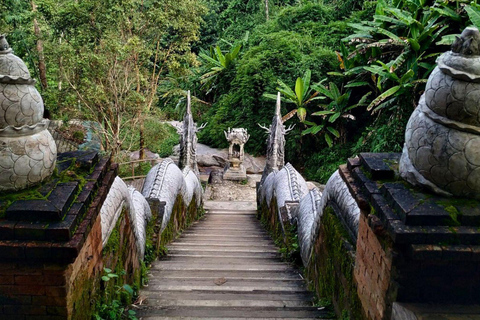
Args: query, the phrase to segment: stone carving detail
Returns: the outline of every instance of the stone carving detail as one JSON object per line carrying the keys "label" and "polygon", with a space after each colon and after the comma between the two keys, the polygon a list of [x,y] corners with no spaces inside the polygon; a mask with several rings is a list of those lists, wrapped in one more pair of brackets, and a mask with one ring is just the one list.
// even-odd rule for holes
{"label": "stone carving detail", "polygon": [[104,248],[112,232],[115,227],[120,216],[121,216],[122,210],[126,209],[135,236],[136,244],[140,260],[144,257],[146,241],[146,225],[152,216],[149,205],[143,196],[133,188],[129,188],[120,177],[116,177],[102,206],[100,212],[102,231],[102,243]]}
{"label": "stone carving detail", "polygon": [[185,195],[186,186],[184,177],[182,172],[174,163],[171,159],[167,158],[152,168],[147,175],[142,192],[143,196],[146,198],[155,198],[166,203],[161,229],[163,231],[167,225],[171,215],[173,207],[178,195]]}
{"label": "stone carving detail", "polygon": [[128,209],[130,207],[128,187],[120,177],[116,177],[109,191],[100,211],[102,231],[102,241],[103,247],[105,246],[118,220],[125,205]]}
{"label": "stone carving detail", "polygon": [[278,209],[284,206],[286,202],[299,201],[308,193],[308,187],[305,180],[291,164],[287,163],[281,170],[276,173],[275,177],[274,188],[274,192],[276,197]]}
{"label": "stone carving detail", "polygon": [[248,140],[250,136],[245,128],[234,128],[232,129],[228,128],[228,132],[224,132],[226,138],[229,143],[228,163],[225,168],[224,179],[229,180],[243,180],[247,178],[246,174],[246,170],[242,163],[244,160],[244,145]]}
{"label": "stone carving detail", "polygon": [[191,109],[191,100],[190,91],[188,91],[187,96],[187,111],[184,117],[183,122],[181,127],[176,129],[180,136],[180,147],[179,168],[183,170],[184,168],[189,167],[198,175],[198,167],[197,163],[196,154],[197,138],[196,133],[203,129],[206,125],[206,123],[197,128],[197,126],[193,120]]}
{"label": "stone carving detail", "polygon": [[130,211],[129,211],[131,220],[133,225],[134,233],[136,240],[137,249],[139,253],[140,260],[143,260],[145,252],[146,242],[146,230],[148,222],[151,220],[152,216],[151,210],[149,204],[139,191],[132,187],[128,188],[131,200]]}
{"label": "stone carving detail", "polygon": [[337,216],[338,216],[349,233],[352,239],[356,239],[358,234],[358,230],[360,214],[360,208],[351,194],[345,182],[340,175],[338,169],[328,180],[316,211],[321,214],[316,216],[313,226],[311,239],[313,240],[317,238],[320,225],[320,219],[327,205],[335,204],[338,209]]}
{"label": "stone carving detail", "polygon": [[480,61],[479,52],[480,32],[474,28],[466,28],[452,46],[452,50],[439,57],[437,61],[437,66],[428,79],[425,93],[421,98],[418,106],[411,116],[407,126],[403,151],[400,163],[400,173],[403,178],[415,185],[423,186],[443,195],[452,195],[470,197],[480,199]]}
{"label": "stone carving detail", "polygon": [[200,180],[199,180],[197,175],[188,167],[183,170],[183,174],[185,182],[185,189],[184,202],[187,207],[195,196],[195,198],[197,207],[201,206],[203,191]]}
{"label": "stone carving detail", "polygon": [[42,119],[44,110],[42,98],[34,86],[35,82],[31,77],[26,65],[21,59],[14,55],[3,34],[0,38],[0,191],[14,191],[23,189],[38,183],[49,177],[55,168],[56,156],[57,152],[55,142],[47,129],[49,120]]}
{"label": "stone carving detail", "polygon": [[287,129],[283,124],[281,114],[281,101],[280,92],[277,93],[276,111],[271,124],[268,128],[259,124],[261,128],[265,129],[268,134],[267,140],[267,144],[266,165],[262,175],[262,183],[270,173],[275,170],[281,170],[285,164],[284,155],[285,140],[285,136],[289,131],[293,130],[293,126],[291,126]]}
{"label": "stone carving detail", "polygon": [[312,243],[312,228],[317,217],[322,213],[316,210],[320,208],[320,201],[322,194],[317,188],[313,188],[315,189],[310,190],[308,194],[300,200],[298,211],[298,219],[297,224],[299,247],[300,245],[300,251],[303,263],[306,266],[309,260]]}

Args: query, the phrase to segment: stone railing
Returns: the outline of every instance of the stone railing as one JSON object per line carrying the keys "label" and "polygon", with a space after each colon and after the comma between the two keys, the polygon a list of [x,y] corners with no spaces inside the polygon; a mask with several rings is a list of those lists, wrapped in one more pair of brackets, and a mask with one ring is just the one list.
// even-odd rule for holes
{"label": "stone railing", "polygon": [[353,281],[345,282],[345,277],[352,277],[354,270],[355,252],[354,248],[357,235],[360,211],[340,173],[341,169],[333,174],[329,180],[323,193],[316,188],[309,190],[304,179],[288,162],[280,171],[273,170],[258,186],[258,203],[260,219],[264,221],[276,239],[281,241],[287,249],[294,247],[297,237],[300,256],[306,271],[306,275],[311,287],[321,297],[329,297],[333,301],[336,311],[340,314],[347,312],[351,319],[356,319],[362,316],[357,290]]}

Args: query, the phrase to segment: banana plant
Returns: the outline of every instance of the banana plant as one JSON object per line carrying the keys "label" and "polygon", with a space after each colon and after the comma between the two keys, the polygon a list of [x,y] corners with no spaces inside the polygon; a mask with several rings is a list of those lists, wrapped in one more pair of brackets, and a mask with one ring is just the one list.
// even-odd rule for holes
{"label": "banana plant", "polygon": [[242,47],[241,44],[234,47],[232,46],[231,50],[224,55],[218,44],[215,48],[211,47],[209,51],[203,50],[198,54],[201,60],[207,68],[209,70],[200,77],[200,82],[210,90],[214,85],[215,80],[222,72],[230,67],[238,56]]}
{"label": "banana plant", "polygon": [[366,93],[359,101],[358,103],[351,105],[349,104],[351,93],[351,89],[343,93],[341,91],[335,83],[330,82],[328,87],[326,87],[320,83],[311,87],[322,95],[320,96],[331,101],[327,104],[320,104],[319,106],[322,110],[312,113],[312,116],[319,116],[323,119],[319,125],[313,122],[306,122],[310,127],[302,132],[302,134],[323,134],[325,140],[330,148],[333,144],[333,138],[339,138],[343,135],[336,129],[336,127],[343,131],[343,127],[339,119],[344,119],[355,120],[355,116],[348,112],[357,107],[366,105],[367,99],[371,92]]}
{"label": "banana plant", "polygon": [[[280,79],[277,80],[278,86],[276,89],[282,94],[282,101],[287,103],[291,103],[295,104],[296,108],[288,113],[282,120],[285,121],[292,117],[296,114],[300,121],[304,123],[307,113],[306,106],[314,100],[323,99],[323,97],[319,97],[317,92],[313,90],[310,84],[311,76],[311,71],[307,70],[303,77],[298,77],[296,80],[295,86],[293,90],[286,84]],[[262,95],[267,98],[275,100],[277,99],[277,95],[266,93]]]}
{"label": "banana plant", "polygon": [[440,0],[434,0],[432,5],[426,0],[398,0],[394,1],[378,0],[373,20],[350,25],[356,32],[343,40],[349,42],[351,51],[346,53],[342,52],[342,60],[349,63],[349,68],[344,70],[344,75],[350,75],[356,77],[345,87],[368,86],[376,96],[367,109],[376,112],[388,106],[393,106],[399,99],[406,94],[414,96],[423,89],[419,84],[424,83],[435,66],[435,58],[444,50],[440,48],[436,52],[434,44],[445,40],[440,40],[447,32],[452,22],[456,23],[461,20],[461,16],[451,3]]}

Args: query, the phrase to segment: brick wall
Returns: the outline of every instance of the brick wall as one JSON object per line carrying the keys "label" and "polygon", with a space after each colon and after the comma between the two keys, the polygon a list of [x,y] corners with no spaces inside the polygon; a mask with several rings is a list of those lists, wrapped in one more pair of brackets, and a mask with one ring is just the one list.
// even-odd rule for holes
{"label": "brick wall", "polygon": [[356,258],[354,274],[355,280],[357,282],[358,294],[364,309],[368,314],[368,318],[377,320],[384,319],[388,319],[390,315],[393,301],[388,300],[395,288],[391,282],[392,260],[392,251],[387,242],[382,243],[369,225],[367,217],[362,213],[360,217],[358,237],[356,251]]}

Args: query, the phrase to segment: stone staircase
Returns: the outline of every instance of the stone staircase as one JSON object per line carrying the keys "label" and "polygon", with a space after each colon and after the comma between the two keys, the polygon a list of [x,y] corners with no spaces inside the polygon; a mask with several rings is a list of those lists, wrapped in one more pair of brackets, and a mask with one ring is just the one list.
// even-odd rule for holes
{"label": "stone staircase", "polygon": [[204,206],[207,212],[204,219],[196,223],[170,245],[167,257],[154,263],[149,273],[149,284],[139,293],[145,300],[136,312],[139,319],[205,319],[302,319],[329,318],[328,312],[312,306],[312,294],[306,290],[305,283],[296,269],[281,260],[278,250],[255,216],[257,205],[253,202],[212,202],[207,201]]}

